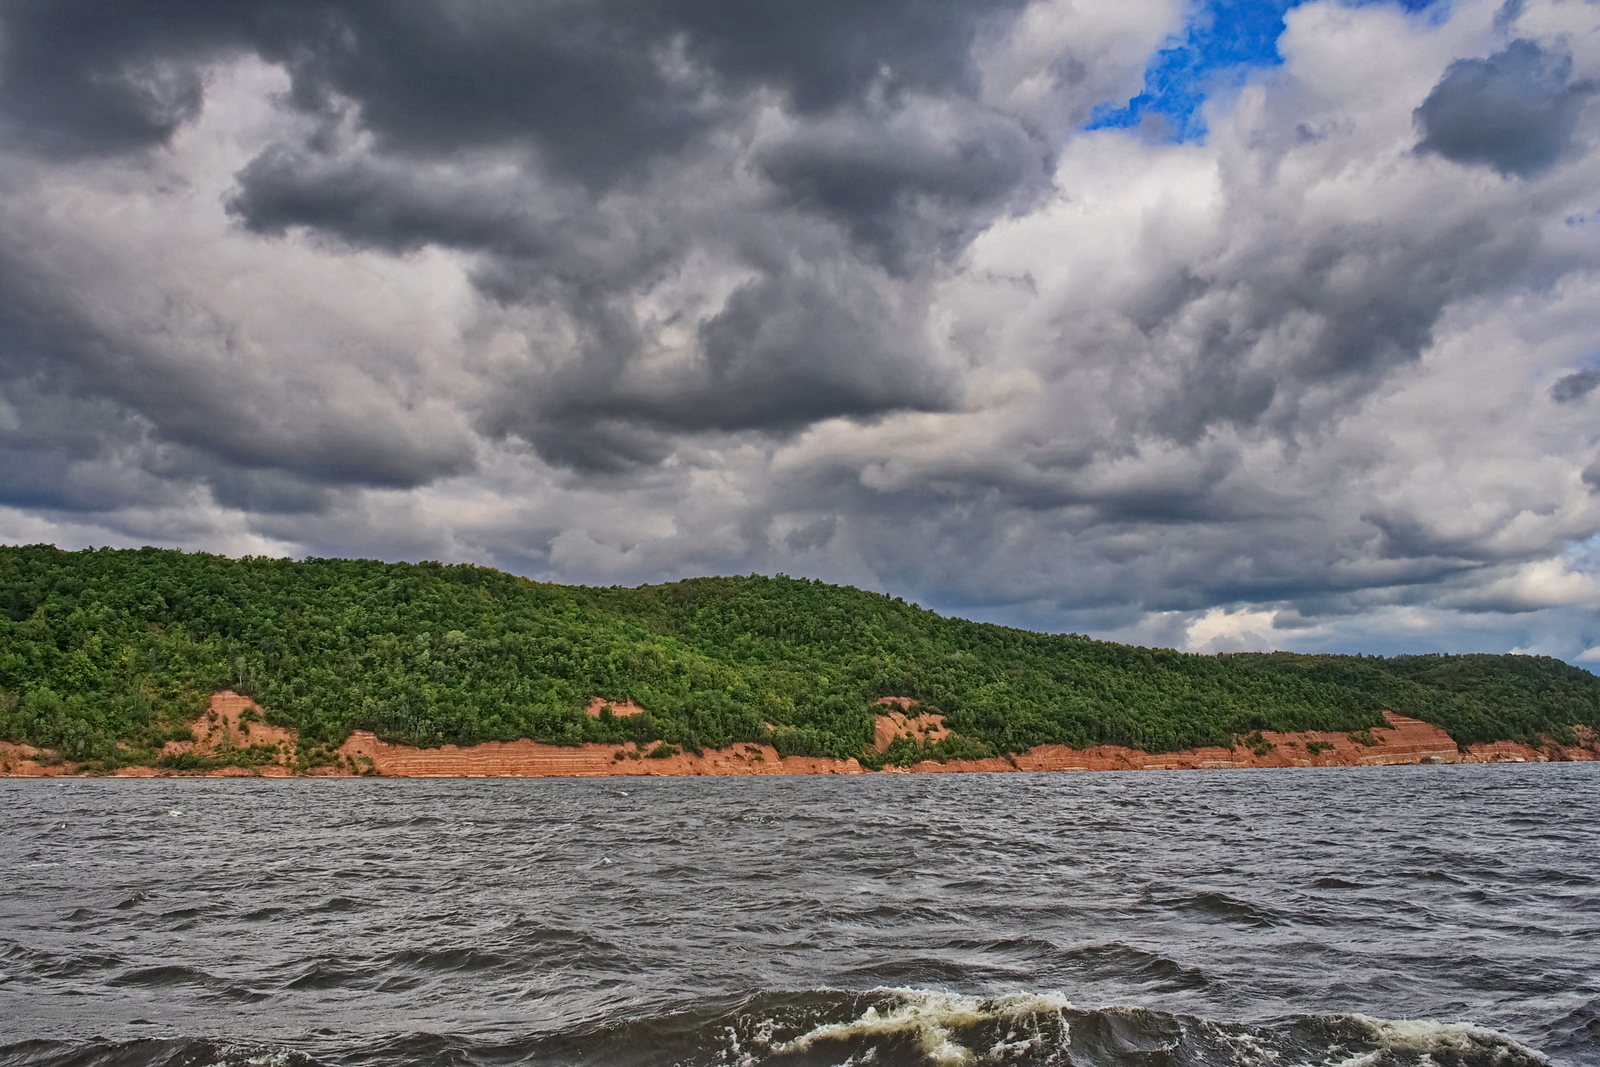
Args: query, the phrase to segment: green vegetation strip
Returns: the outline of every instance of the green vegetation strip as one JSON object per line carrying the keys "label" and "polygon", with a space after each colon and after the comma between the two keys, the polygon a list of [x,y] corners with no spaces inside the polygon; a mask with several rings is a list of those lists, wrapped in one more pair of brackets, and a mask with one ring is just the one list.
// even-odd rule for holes
{"label": "green vegetation strip", "polygon": [[[783,576],[718,577],[630,589],[546,585],[476,566],[311,559],[228,558],[155,549],[64,552],[49,546],[0,547],[0,739],[27,742],[95,767],[154,762],[218,688],[231,688],[258,699],[272,723],[297,729],[304,749],[326,751],[360,728],[391,741],[423,746],[526,738],[559,744],[660,740],[692,752],[742,742],[771,742],[781,754],[860,758],[868,765],[1018,753],[1041,743],[1126,745],[1154,752],[1259,741],[1259,731],[1323,730],[1370,736],[1385,709],[1440,725],[1460,744],[1503,739],[1575,741],[1572,725],[1600,728],[1600,678],[1547,657],[1477,655],[1368,657],[1256,654],[1207,657],[945,618],[892,597]],[[871,751],[877,697],[907,695],[944,714],[952,735],[932,745],[900,740],[883,756]],[[588,716],[584,704],[591,695],[638,702],[643,714]]]}

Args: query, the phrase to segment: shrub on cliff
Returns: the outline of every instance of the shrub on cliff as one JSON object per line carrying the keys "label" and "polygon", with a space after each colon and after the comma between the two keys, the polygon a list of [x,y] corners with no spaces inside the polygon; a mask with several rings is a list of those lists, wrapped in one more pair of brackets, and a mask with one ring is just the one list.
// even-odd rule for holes
{"label": "shrub on cliff", "polygon": [[1277,746],[1265,738],[1262,733],[1258,730],[1243,738],[1242,742],[1246,748],[1258,757],[1267,755]]}

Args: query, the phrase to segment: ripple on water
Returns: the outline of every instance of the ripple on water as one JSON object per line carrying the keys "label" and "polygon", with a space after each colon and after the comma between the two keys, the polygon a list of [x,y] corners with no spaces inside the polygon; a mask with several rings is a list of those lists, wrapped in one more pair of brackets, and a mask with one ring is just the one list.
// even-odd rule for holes
{"label": "ripple on water", "polygon": [[450,1064],[720,1064],[1068,1064],[1426,1065],[1531,1064],[1535,1046],[1561,1063],[1595,1062],[1600,1040],[1600,862],[1600,782],[1583,766],[1546,765],[1307,774],[950,776],[601,782],[573,780],[290,782],[0,782],[16,846],[0,855],[0,1066]]}

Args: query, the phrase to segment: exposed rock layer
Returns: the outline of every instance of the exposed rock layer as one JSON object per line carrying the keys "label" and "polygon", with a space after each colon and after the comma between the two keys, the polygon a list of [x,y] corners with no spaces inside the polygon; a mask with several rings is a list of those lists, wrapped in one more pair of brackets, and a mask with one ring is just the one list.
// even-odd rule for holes
{"label": "exposed rock layer", "polygon": [[[1114,745],[1077,750],[1063,745],[1043,745],[1018,755],[979,760],[923,761],[907,767],[885,767],[885,773],[1215,769],[1600,760],[1600,737],[1583,727],[1576,728],[1580,745],[1535,747],[1509,742],[1475,745],[1463,753],[1444,731],[1421,721],[1386,713],[1390,727],[1373,730],[1371,746],[1339,732],[1264,733],[1255,747],[1211,748],[1154,754]],[[371,774],[400,777],[564,777],[867,773],[858,761],[779,756],[772,746],[741,742],[726,749],[653,758],[654,744],[556,746],[523,740],[425,749],[387,743],[358,730],[332,756],[334,762],[311,767],[306,773],[321,775]],[[211,757],[256,746],[265,763],[198,772],[141,767],[118,768],[119,777],[202,773],[212,776],[286,776],[296,772],[297,742],[293,732],[266,724],[252,700],[227,690],[214,695],[206,712],[191,725],[196,741],[168,743],[167,752]],[[948,734],[941,715],[927,713],[908,719],[903,710],[912,702],[903,698],[885,698],[902,709],[879,715],[874,746],[882,753],[897,736],[930,743]],[[78,773],[77,766],[25,745],[0,743],[0,776],[58,776]],[[613,704],[617,714],[632,714],[634,706]]]}
{"label": "exposed rock layer", "polygon": [[916,703],[912,699],[900,697],[883,697],[878,700],[879,705],[898,706],[901,710],[878,714],[875,726],[874,748],[880,753],[886,752],[895,739],[902,738],[924,744],[936,742],[949,735],[950,731],[944,726],[943,716],[936,713],[924,713],[909,718],[904,712]]}

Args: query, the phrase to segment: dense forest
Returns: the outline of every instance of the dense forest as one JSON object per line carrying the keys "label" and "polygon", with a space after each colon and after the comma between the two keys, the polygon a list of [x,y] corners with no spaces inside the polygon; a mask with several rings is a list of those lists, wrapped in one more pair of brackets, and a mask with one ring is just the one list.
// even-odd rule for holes
{"label": "dense forest", "polygon": [[[67,759],[103,765],[147,760],[223,687],[257,698],[270,722],[298,729],[303,747],[336,746],[355,728],[421,746],[528,738],[561,744],[661,740],[693,750],[764,740],[783,753],[898,761],[1016,753],[1040,743],[1123,744],[1155,752],[1222,744],[1258,730],[1363,730],[1382,725],[1384,708],[1440,725],[1460,744],[1499,739],[1569,738],[1576,723],[1600,729],[1600,678],[1555,659],[1524,656],[1305,656],[1281,653],[1208,657],[946,618],[893,597],[782,576],[716,577],[629,589],[547,585],[477,566],[318,559],[229,558],[156,549],[65,552],[50,546],[0,547],[0,738],[56,750]],[[925,748],[901,742],[884,757],[871,753],[876,697],[909,696],[945,715],[953,736]],[[590,717],[584,705],[594,696],[639,703],[644,715]]]}

